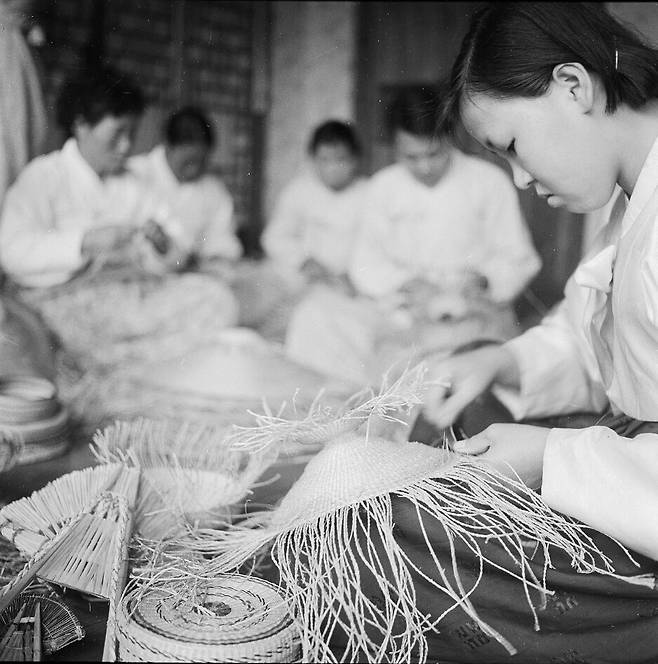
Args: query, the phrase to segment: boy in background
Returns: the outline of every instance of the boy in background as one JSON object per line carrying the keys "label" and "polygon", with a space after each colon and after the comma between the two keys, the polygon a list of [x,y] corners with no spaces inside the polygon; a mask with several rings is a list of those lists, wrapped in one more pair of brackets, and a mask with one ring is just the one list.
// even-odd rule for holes
{"label": "boy in background", "polygon": [[330,120],[318,126],[313,132],[308,147],[312,168],[292,180],[282,191],[275,207],[274,213],[263,234],[262,243],[267,256],[288,276],[300,275],[305,283],[321,282],[348,288],[347,276],[353,243],[359,225],[365,180],[357,174],[361,150],[356,134],[350,125],[336,120]]}
{"label": "boy in background", "polygon": [[352,250],[360,222],[366,180],[358,173],[361,150],[358,137],[350,124],[336,120],[328,120],[314,128],[308,144],[309,168],[289,182],[280,194],[261,240],[267,259],[249,278],[239,279],[236,287],[243,314],[243,324],[252,325],[270,340],[282,342],[293,310],[302,298],[313,298],[315,291],[326,289],[352,295],[353,288],[347,274]]}

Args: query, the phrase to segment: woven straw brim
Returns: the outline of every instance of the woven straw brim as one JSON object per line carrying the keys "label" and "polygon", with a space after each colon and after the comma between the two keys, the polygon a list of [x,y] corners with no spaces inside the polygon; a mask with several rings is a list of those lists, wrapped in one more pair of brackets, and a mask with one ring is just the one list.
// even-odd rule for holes
{"label": "woven straw brim", "polygon": [[356,504],[362,501],[399,490],[422,480],[443,475],[456,463],[457,455],[445,450],[413,442],[396,443],[380,438],[367,439],[357,435],[347,435],[337,439],[328,445],[310,460],[303,473],[272,514],[271,527],[276,528],[288,528],[314,522],[322,516],[341,508]]}
{"label": "woven straw brim", "polygon": [[272,584],[258,579],[237,575],[220,576],[193,589],[189,585],[187,593],[179,589],[169,590],[155,586],[134,590],[127,594],[122,601],[118,612],[117,623],[118,652],[120,661],[239,662],[291,662],[299,659],[299,639],[285,602]]}

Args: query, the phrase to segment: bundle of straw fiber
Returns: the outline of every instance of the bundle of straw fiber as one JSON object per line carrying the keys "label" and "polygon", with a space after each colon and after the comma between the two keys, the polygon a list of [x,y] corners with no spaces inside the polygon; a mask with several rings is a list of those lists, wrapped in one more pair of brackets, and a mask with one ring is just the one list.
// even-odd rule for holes
{"label": "bundle of straw fiber", "polygon": [[81,380],[72,383],[69,396],[81,418],[99,421],[134,418],[141,416],[160,419],[172,417],[216,424],[254,424],[250,410],[261,410],[264,401],[274,412],[293,402],[297,410],[307,409],[319,392],[323,391],[325,401],[341,401],[354,391],[354,386],[331,381],[324,376],[286,358],[280,349],[266,342],[251,330],[233,329],[218,333],[214,341],[177,357],[149,362],[133,362],[114,371],[91,371]]}
{"label": "bundle of straw fiber", "polygon": [[24,464],[47,460],[63,454],[70,446],[69,429],[69,413],[59,402],[54,384],[45,378],[28,375],[0,376],[0,430],[20,441],[21,445],[15,460],[18,464]]}
{"label": "bundle of straw fiber", "polygon": [[95,434],[92,445],[92,452],[102,464],[122,464],[140,470],[140,487],[137,501],[134,527],[136,532],[148,539],[159,540],[179,534],[190,523],[205,524],[221,522],[229,518],[229,506],[243,498],[254,482],[273,461],[275,455],[272,450],[251,455],[230,447],[227,441],[228,428],[189,422],[178,422],[171,420],[156,421],[140,418],[129,422],[119,421]]}
{"label": "bundle of straw fiber", "polygon": [[159,276],[120,272],[101,272],[89,277],[83,277],[53,289],[24,292],[23,297],[38,310],[45,322],[58,336],[64,349],[83,370],[101,366],[114,367],[129,360],[150,361],[176,356],[185,351],[213,340],[218,331],[233,323],[237,315],[235,304],[223,285],[215,278],[202,274],[193,273]]}
{"label": "bundle of straw fiber", "polygon": [[117,631],[118,639],[118,656],[121,661],[158,662],[294,662],[299,658],[299,638],[285,602],[273,585],[265,581],[242,575],[224,575],[199,582],[169,585],[150,585],[139,587],[125,595],[120,606]]}
{"label": "bundle of straw fiber", "polygon": [[[193,572],[211,578],[218,574],[239,570],[268,554],[278,570],[281,585],[301,634],[303,661],[366,661],[425,662],[428,655],[427,634],[440,628],[442,617],[459,606],[490,638],[495,639],[512,655],[516,647],[484,621],[469,598],[477,586],[465,587],[459,572],[455,549],[462,546],[475,553],[480,563],[478,582],[489,565],[519,581],[538,626],[530,592],[546,597],[545,572],[551,564],[551,552],[566,552],[577,571],[614,574],[610,560],[599,551],[582,526],[550,510],[532,490],[473,459],[414,442],[396,442],[361,431],[351,431],[345,418],[321,423],[319,434],[333,439],[308,463],[303,473],[275,509],[252,514],[225,530],[200,530],[183,544],[213,558]],[[404,500],[419,522],[410,525],[419,533],[413,545],[428,553],[435,566],[421,570],[397,540],[393,511],[393,500]],[[277,444],[294,430],[301,435],[298,424],[270,421],[262,431],[243,430],[240,435],[247,445]],[[451,599],[450,607],[440,615],[426,615],[417,607],[414,577]],[[429,519],[440,525],[448,540],[452,559],[442,562],[434,551],[424,523]],[[544,575],[535,576],[523,545],[529,540],[543,553]],[[504,565],[486,554],[490,543],[497,543],[510,563]],[[343,651],[335,654],[330,647],[333,636],[339,631],[346,635]],[[375,599],[364,588],[366,577],[381,596]]]}

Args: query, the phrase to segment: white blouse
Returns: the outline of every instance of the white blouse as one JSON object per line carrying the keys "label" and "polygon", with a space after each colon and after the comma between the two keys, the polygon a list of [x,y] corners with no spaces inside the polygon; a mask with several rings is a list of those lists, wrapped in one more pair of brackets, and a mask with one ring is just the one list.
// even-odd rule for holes
{"label": "white blouse", "polygon": [[[609,223],[598,233],[589,252],[566,285],[564,301],[541,324],[505,344],[518,360],[522,385],[518,393],[496,388],[496,392],[518,419],[587,410],[601,411],[609,404],[613,410],[644,421],[658,421],[658,139],[648,155],[629,201],[622,194],[615,205]],[[619,436],[608,428],[596,426],[584,429],[551,429],[544,457],[542,496],[555,509],[575,517],[648,556],[658,560],[658,434],[643,434],[632,439]]]}
{"label": "white blouse", "polygon": [[335,274],[343,274],[347,271],[357,231],[361,222],[364,187],[364,181],[361,177],[341,191],[335,191],[324,185],[314,173],[304,173],[291,181],[279,196],[272,216],[263,232],[262,243],[268,257],[291,272],[296,272],[307,259],[313,258]]}

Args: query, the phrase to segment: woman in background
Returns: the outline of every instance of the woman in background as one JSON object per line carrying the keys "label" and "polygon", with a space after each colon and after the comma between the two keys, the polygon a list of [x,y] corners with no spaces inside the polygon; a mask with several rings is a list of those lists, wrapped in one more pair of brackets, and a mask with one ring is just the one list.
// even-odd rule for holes
{"label": "woman in background", "polygon": [[336,120],[328,120],[315,127],[308,141],[308,163],[306,168],[289,182],[280,193],[261,240],[267,259],[250,276],[245,274],[238,284],[239,296],[247,321],[272,341],[284,342],[290,319],[300,301],[315,299],[317,291],[327,290],[350,294],[354,291],[347,274],[355,237],[360,226],[365,179],[359,173],[361,146],[356,132],[350,124]]}

